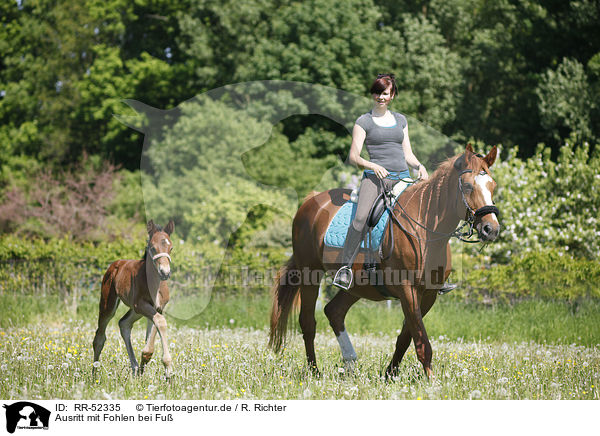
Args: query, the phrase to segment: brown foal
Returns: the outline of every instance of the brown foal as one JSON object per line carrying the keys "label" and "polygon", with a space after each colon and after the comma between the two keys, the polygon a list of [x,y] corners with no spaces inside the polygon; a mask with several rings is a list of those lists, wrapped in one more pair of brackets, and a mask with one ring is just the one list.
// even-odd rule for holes
{"label": "brown foal", "polygon": [[[352,305],[361,298],[377,301],[392,298],[400,300],[404,314],[404,323],[391,361],[386,370],[386,377],[394,376],[410,342],[414,341],[417,356],[427,376],[433,376],[431,367],[432,349],[422,319],[433,306],[439,290],[451,271],[449,241],[462,218],[470,222],[483,242],[493,241],[499,233],[498,210],[493,204],[492,196],[496,184],[488,171],[496,159],[496,146],[485,157],[475,154],[469,144],[464,153],[443,162],[429,180],[417,183],[406,189],[394,207],[387,226],[394,226],[392,233],[387,228],[382,244],[385,253],[379,260],[379,270],[384,273],[383,284],[360,280],[365,256],[360,252],[353,267],[356,283],[347,291],[339,291],[326,306],[324,311],[338,340],[344,361],[350,363],[357,358],[345,328],[345,316]],[[300,299],[299,321],[303,336],[309,367],[318,373],[314,344],[316,326],[315,309],[321,277],[324,273],[337,270],[340,265],[332,261],[323,242],[326,230],[335,213],[349,199],[349,190],[336,189],[309,195],[300,207],[293,221],[293,255],[280,270],[272,290],[273,298],[269,344],[277,353],[284,343],[288,316],[299,293]],[[401,280],[389,280],[390,275]]]}
{"label": "brown foal", "polygon": [[[162,312],[169,300],[169,291],[167,281],[170,276],[170,253],[173,247],[170,236],[174,229],[174,224],[171,220],[163,229],[151,220],[146,224],[149,237],[143,260],[118,260],[111,264],[103,277],[100,297],[98,327],[93,342],[94,362],[98,361],[106,339],[105,331],[108,323],[114,315],[121,300],[131,309],[119,320],[120,333],[125,343],[133,374],[143,373],[144,367],[153,356],[156,333],[158,331],[162,344],[163,355],[162,359],[167,378],[172,375],[172,361],[167,342],[167,324]],[[141,353],[141,366],[138,366],[131,342],[131,330],[134,323],[145,315],[147,319],[146,344]]]}

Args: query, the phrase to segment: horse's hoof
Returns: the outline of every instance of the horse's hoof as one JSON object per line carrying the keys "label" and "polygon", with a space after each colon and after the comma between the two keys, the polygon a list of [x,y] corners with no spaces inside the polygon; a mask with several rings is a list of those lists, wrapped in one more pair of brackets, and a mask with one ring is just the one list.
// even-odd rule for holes
{"label": "horse's hoof", "polygon": [[387,367],[384,374],[384,379],[386,383],[389,383],[394,382],[396,377],[398,377],[398,370],[399,369],[395,368]]}
{"label": "horse's hoof", "polygon": [[342,375],[353,375],[356,368],[356,360],[345,360],[344,363],[344,368],[340,367],[338,370],[341,376]]}
{"label": "horse's hoof", "polygon": [[171,369],[167,369],[169,370],[165,370],[165,380],[168,382],[172,380],[175,376],[175,372]]}
{"label": "horse's hoof", "polygon": [[308,374],[311,376],[319,378],[321,375],[321,373],[316,365],[309,364],[308,367]]}

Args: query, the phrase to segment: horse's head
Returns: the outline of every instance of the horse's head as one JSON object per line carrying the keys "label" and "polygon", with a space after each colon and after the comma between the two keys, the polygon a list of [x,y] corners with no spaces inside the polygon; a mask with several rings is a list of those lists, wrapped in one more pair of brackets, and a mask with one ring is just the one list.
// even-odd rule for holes
{"label": "horse's head", "polygon": [[149,237],[148,242],[147,251],[158,273],[161,280],[167,280],[170,276],[170,265],[171,259],[170,255],[173,245],[171,241],[170,236],[174,228],[174,223],[171,219],[167,225],[163,228],[154,224],[154,223],[151,219],[147,225],[147,229]]}
{"label": "horse's head", "polygon": [[[499,212],[493,201],[493,195],[496,184],[491,175],[489,169],[495,161],[497,154],[497,149],[495,145],[485,157],[475,153],[469,143],[462,155],[457,158],[453,167],[458,171],[459,183],[459,197],[462,197],[462,205],[458,206],[460,218],[464,216],[466,221],[472,223],[482,241],[492,241],[497,238],[500,228],[498,217]],[[466,210],[463,215],[461,210]]]}

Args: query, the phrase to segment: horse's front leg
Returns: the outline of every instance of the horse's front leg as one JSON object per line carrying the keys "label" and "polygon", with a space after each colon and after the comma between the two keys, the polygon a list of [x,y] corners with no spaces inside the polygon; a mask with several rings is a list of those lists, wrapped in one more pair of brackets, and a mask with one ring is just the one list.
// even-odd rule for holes
{"label": "horse's front leg", "polygon": [[417,357],[422,364],[426,375],[431,378],[433,374],[431,367],[432,349],[422,319],[428,312],[436,301],[437,293],[435,290],[429,290],[424,292],[421,299],[418,298],[416,288],[407,285],[403,290],[401,301],[405,317],[403,327],[401,332],[397,339],[395,352],[389,365],[386,370],[386,378],[392,377],[397,375],[398,366],[402,359],[412,339],[414,340]]}
{"label": "horse's front leg", "polygon": [[157,330],[154,324],[151,319],[147,319],[146,344],[142,351],[141,358],[140,373],[143,373],[145,365],[149,362],[154,352],[155,346],[155,341]]}
{"label": "horse's front leg", "polygon": [[[172,374],[172,359],[169,351],[167,337],[167,325],[165,317],[160,313],[149,303],[144,301],[138,304],[136,308],[137,311],[147,317],[153,323],[154,327],[158,332],[161,340],[163,354],[162,355],[162,361],[165,368],[165,374],[168,379]],[[149,335],[152,336],[152,330]]]}
{"label": "horse's front leg", "polygon": [[[397,376],[398,374],[398,367],[402,360],[410,344],[412,337],[410,332],[404,320],[401,332],[397,338],[395,351],[391,361],[387,368],[385,373],[386,379]],[[433,291],[426,291],[422,297],[420,306],[421,308],[422,318],[426,315],[435,302],[438,294],[435,290]]]}
{"label": "horse's front leg", "polygon": [[131,342],[131,332],[133,324],[143,316],[133,310],[135,309],[130,309],[119,321],[119,326],[122,337],[125,343],[132,370],[133,376],[138,375],[139,370],[139,366],[135,357],[134,351]]}

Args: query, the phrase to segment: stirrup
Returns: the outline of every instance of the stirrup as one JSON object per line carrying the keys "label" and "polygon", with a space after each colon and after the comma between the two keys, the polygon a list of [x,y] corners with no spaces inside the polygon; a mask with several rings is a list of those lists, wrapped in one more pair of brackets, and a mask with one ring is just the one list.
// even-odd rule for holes
{"label": "stirrup", "polygon": [[[351,287],[353,279],[353,274],[352,270],[349,266],[345,265],[338,269],[335,276],[332,284],[335,286],[347,291]],[[348,277],[350,278],[346,281],[341,279]],[[345,277],[342,277],[342,274],[346,274]]]}
{"label": "stirrup", "polygon": [[445,282],[443,286],[438,290],[438,294],[441,295],[442,295],[446,294],[455,289],[458,287],[458,284],[453,283]]}

